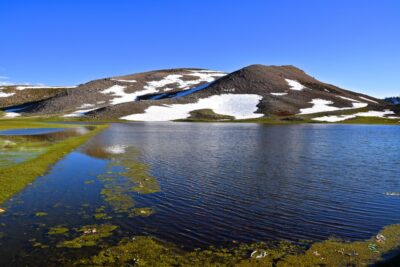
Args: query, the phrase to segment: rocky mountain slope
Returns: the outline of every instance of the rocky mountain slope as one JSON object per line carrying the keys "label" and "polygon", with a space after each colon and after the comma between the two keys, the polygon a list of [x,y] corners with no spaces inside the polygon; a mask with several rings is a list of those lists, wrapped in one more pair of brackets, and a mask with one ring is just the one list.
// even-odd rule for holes
{"label": "rocky mountain slope", "polygon": [[[53,89],[52,94],[33,97],[27,100],[22,100],[16,104],[31,103],[16,111],[25,116],[61,116],[65,118],[82,117],[93,119],[120,119],[134,121],[163,121],[185,119],[207,119],[212,120],[249,119],[265,117],[295,117],[310,116],[317,121],[339,121],[361,116],[374,116],[390,118],[397,118],[389,103],[366,95],[353,92],[328,84],[319,81],[294,66],[274,66],[252,65],[229,74],[218,71],[199,69],[180,69],[162,70],[96,80],[80,85],[75,88]],[[17,103],[12,101],[9,88],[0,92],[0,107],[11,107]],[[52,89],[31,89],[27,92],[38,92]],[[14,92],[19,91],[14,88]]]}

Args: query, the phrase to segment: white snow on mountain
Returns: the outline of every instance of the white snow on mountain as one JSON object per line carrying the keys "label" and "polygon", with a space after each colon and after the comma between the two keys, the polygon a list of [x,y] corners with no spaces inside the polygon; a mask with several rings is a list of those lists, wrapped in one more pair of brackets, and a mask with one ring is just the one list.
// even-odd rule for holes
{"label": "white snow on mountain", "polygon": [[396,114],[392,111],[388,110],[383,110],[385,111],[373,111],[361,112],[349,115],[333,115],[314,118],[312,119],[316,121],[327,122],[335,122],[342,121],[350,119],[357,117],[376,117],[392,119],[400,119],[400,117],[391,116],[385,117],[387,115],[391,115]]}
{"label": "white snow on mountain", "polygon": [[146,113],[129,115],[121,118],[121,119],[135,121],[169,121],[188,118],[191,111],[203,109],[210,109],[219,114],[232,116],[238,119],[245,119],[262,117],[263,114],[254,113],[258,110],[257,105],[262,98],[262,96],[254,94],[223,94],[221,95],[215,95],[205,98],[199,99],[199,101],[195,103],[183,104],[176,104],[160,106],[151,106],[144,111]]}
{"label": "white snow on mountain", "polygon": [[396,114],[394,112],[390,110],[379,111],[375,111],[369,110],[371,111],[363,112],[362,112],[355,114],[356,116],[365,117],[384,117],[386,115],[392,115]]}
{"label": "white snow on mountain", "polygon": [[329,115],[331,116],[326,116],[314,118],[312,120],[324,122],[336,122],[343,121],[349,119],[355,118],[357,116],[353,115]]}
{"label": "white snow on mountain", "polygon": [[[177,84],[179,88],[184,90],[201,83],[205,83],[205,82],[209,83],[220,77],[227,75],[221,72],[204,70],[193,70],[182,74],[171,74],[166,76],[162,79],[158,81],[149,81],[144,87],[145,90],[152,90],[158,93],[158,89],[164,87],[168,85],[172,85]],[[199,78],[190,80],[181,79],[185,76],[194,76]],[[172,88],[166,88],[164,91],[172,90]]]}
{"label": "white snow on mountain", "polygon": [[130,80],[118,79],[112,79],[110,80],[120,82],[131,83],[135,83],[138,81],[134,80]]}
{"label": "white snow on mountain", "polygon": [[295,80],[287,79],[284,80],[288,83],[288,86],[289,84],[291,90],[300,91],[306,88],[306,87],[302,85],[302,84]]}
{"label": "white snow on mountain", "polygon": [[361,101],[357,100],[350,98],[342,96],[337,96],[337,97],[353,102],[359,102]]}
{"label": "white snow on mountain", "polygon": [[0,90],[0,97],[2,98],[9,97],[15,95],[15,93],[9,93],[1,92]]}
{"label": "white snow on mountain", "polygon": [[269,93],[272,95],[277,96],[281,96],[289,94],[287,93]]}
{"label": "white snow on mountain", "polygon": [[16,90],[20,90],[33,89],[54,89],[71,88],[75,88],[78,86],[46,86],[34,85],[30,85],[28,86],[16,86]]}
{"label": "white snow on mountain", "polygon": [[360,96],[360,98],[373,103],[380,104],[378,102],[364,97]]}
{"label": "white snow on mountain", "polygon": [[9,118],[13,118],[21,116],[21,114],[14,112],[5,112],[4,115],[4,117]]}
{"label": "white snow on mountain", "polygon": [[334,104],[332,101],[320,99],[314,99],[309,103],[313,103],[313,107],[300,109],[300,115],[316,113],[323,112],[335,111],[340,110],[344,110],[362,108],[368,106],[368,104],[364,103],[356,102],[352,102],[353,107],[347,107],[341,108],[330,105]]}
{"label": "white snow on mountain", "polygon": [[85,115],[85,114],[89,112],[98,109],[92,104],[84,104],[77,108],[79,109],[71,113],[65,115],[62,117],[81,117]]}
{"label": "white snow on mountain", "polygon": [[[204,82],[210,82],[214,81],[216,77],[220,77],[225,75],[225,73],[218,72],[212,71],[207,71],[204,70],[200,71],[189,71],[183,75],[179,74],[171,74],[166,76],[160,80],[156,81],[151,81],[147,82],[143,89],[132,93],[125,93],[126,86],[116,85],[102,91],[100,93],[107,94],[114,96],[114,97],[111,101],[112,106],[113,105],[135,101],[138,96],[160,92],[160,89],[168,85],[178,84],[178,88],[183,89],[187,89],[194,85]],[[196,76],[199,79],[191,80],[184,80],[182,79],[184,75]],[[171,88],[166,88],[165,91],[173,89]]]}
{"label": "white snow on mountain", "polygon": [[115,85],[111,87],[102,91],[101,92],[101,93],[110,95],[115,97],[111,100],[111,104],[114,105],[135,101],[138,96],[154,93],[158,92],[159,91],[154,88],[147,88],[144,90],[137,91],[132,93],[127,93],[124,91],[126,87],[126,86]]}

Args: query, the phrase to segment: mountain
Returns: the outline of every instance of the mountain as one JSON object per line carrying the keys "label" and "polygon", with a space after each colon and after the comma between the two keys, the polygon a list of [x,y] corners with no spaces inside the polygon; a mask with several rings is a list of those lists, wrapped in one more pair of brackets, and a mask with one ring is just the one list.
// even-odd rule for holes
{"label": "mountain", "polygon": [[[294,66],[274,66],[252,65],[228,74],[223,72],[203,69],[186,68],[154,71],[95,80],[78,86],[74,88],[65,88],[53,89],[53,93],[45,96],[35,97],[19,104],[25,104],[18,112],[25,116],[61,116],[65,118],[84,117],[91,119],[118,119],[136,121],[161,121],[185,119],[229,120],[234,119],[251,119],[265,117],[278,117],[296,119],[311,117],[317,121],[339,121],[361,116],[395,117],[389,103],[369,96],[342,89],[319,81]],[[0,107],[6,107],[6,112],[13,105],[7,105],[8,101],[7,90],[2,97],[0,90]],[[42,88],[29,91],[35,91],[52,90]]]}
{"label": "mountain", "polygon": [[388,97],[384,99],[385,101],[395,105],[400,105],[400,97]]}

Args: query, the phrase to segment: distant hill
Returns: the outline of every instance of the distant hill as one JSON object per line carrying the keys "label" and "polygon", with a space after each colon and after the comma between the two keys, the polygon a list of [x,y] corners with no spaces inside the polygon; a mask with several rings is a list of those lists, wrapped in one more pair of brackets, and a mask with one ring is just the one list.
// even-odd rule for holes
{"label": "distant hill", "polygon": [[92,119],[119,119],[135,121],[160,121],[186,119],[226,120],[235,119],[249,119],[267,117],[300,117],[307,116],[320,121],[338,121],[361,116],[395,117],[390,103],[370,96],[343,89],[333,85],[324,83],[310,76],[300,69],[293,66],[275,66],[251,65],[231,73],[204,69],[188,68],[161,70],[107,78],[91,81],[73,88],[27,88],[5,87],[0,88],[0,106],[12,116],[58,116],[66,118],[85,117]]}
{"label": "distant hill", "polygon": [[399,105],[400,103],[400,97],[388,97],[384,99],[386,101],[392,104]]}

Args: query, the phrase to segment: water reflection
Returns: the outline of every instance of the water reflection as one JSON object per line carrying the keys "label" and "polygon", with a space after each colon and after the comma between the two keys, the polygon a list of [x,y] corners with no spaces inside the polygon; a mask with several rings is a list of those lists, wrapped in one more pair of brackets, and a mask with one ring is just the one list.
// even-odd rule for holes
{"label": "water reflection", "polygon": [[349,238],[366,238],[378,231],[383,225],[400,222],[400,198],[389,198],[383,194],[387,191],[395,191],[392,186],[400,189],[396,166],[399,162],[400,151],[395,148],[400,146],[400,140],[396,137],[400,132],[400,127],[373,126],[319,125],[272,126],[252,124],[218,124],[162,123],[156,124],[136,123],[132,124],[116,124],[92,141],[105,146],[132,145],[141,150],[141,161],[149,163],[151,174],[157,178],[162,189],[161,194],[150,195],[143,200],[154,205],[157,211],[145,224],[134,222],[128,225],[132,229],[139,227],[153,230],[159,237],[185,245],[220,244],[234,239],[247,242],[271,239],[304,239],[321,240],[333,235]]}
{"label": "water reflection", "polygon": [[45,128],[23,129],[16,129],[0,131],[0,168],[14,165],[34,158],[44,153],[54,144],[60,141],[73,137],[85,134],[94,129],[89,125],[87,127],[65,128]]}

